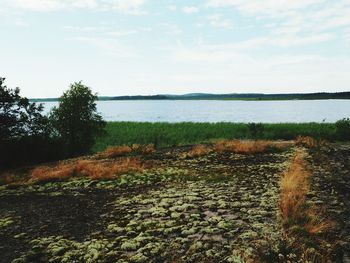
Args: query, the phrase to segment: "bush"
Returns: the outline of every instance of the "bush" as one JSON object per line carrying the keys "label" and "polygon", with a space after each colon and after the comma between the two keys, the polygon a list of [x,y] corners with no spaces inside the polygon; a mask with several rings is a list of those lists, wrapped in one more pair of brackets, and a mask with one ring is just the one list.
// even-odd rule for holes
{"label": "bush", "polygon": [[69,156],[75,156],[89,152],[94,143],[96,138],[103,133],[106,124],[97,112],[96,105],[97,95],[92,93],[89,87],[85,86],[80,82],[71,85],[69,90],[62,95],[60,99],[58,108],[55,107],[50,114],[50,118],[58,134],[62,140]]}
{"label": "bush", "polygon": [[335,125],[336,125],[336,138],[339,140],[350,140],[350,118],[344,118],[344,119],[337,121]]}

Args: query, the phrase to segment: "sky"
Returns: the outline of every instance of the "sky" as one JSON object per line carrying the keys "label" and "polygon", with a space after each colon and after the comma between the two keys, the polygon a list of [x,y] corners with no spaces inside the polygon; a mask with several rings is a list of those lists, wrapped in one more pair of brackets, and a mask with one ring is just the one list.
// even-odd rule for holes
{"label": "sky", "polygon": [[350,0],[139,0],[0,0],[0,76],[6,78],[7,87],[20,87],[22,95],[32,98],[58,97],[74,82],[81,81],[102,96],[168,94],[180,94],[197,92],[220,93],[282,93],[330,91],[350,91]]}

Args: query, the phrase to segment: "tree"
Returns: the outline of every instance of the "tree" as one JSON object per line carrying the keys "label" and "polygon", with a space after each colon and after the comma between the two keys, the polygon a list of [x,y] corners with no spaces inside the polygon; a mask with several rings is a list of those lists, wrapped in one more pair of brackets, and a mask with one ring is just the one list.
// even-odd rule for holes
{"label": "tree", "polygon": [[52,136],[52,130],[48,118],[42,114],[43,108],[42,104],[31,103],[27,98],[20,96],[20,88],[11,89],[4,85],[5,78],[0,78],[0,168],[16,165],[27,164],[55,159],[59,152],[54,145],[59,145]]}
{"label": "tree", "polygon": [[94,144],[96,138],[103,133],[106,124],[97,112],[96,103],[97,95],[92,93],[91,89],[80,82],[78,82],[71,85],[69,90],[68,90],[60,97],[59,106],[54,108],[50,114],[50,118],[58,134],[61,138],[67,150],[68,154],[74,156],[88,152]]}
{"label": "tree", "polygon": [[20,88],[11,89],[4,85],[5,78],[0,78],[0,124],[1,122],[0,131],[0,140],[5,141],[19,139],[28,136],[37,136],[46,135],[49,133],[48,118],[42,114],[43,108],[42,104],[31,103],[27,98],[20,96]]}

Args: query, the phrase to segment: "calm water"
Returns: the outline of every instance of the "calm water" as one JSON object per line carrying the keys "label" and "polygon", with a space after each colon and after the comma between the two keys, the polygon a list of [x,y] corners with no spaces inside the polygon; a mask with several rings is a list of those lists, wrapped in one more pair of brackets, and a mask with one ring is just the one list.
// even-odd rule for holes
{"label": "calm water", "polygon": [[[342,118],[350,117],[350,100],[334,100],[286,101],[221,101],[215,100],[211,101],[166,101],[168,100],[156,101],[147,100],[145,101],[101,101],[97,102],[98,110],[107,121],[134,121],[157,122],[182,122],[186,121],[197,122],[266,122],[270,123],[287,122],[334,122]],[[45,112],[49,111],[54,106],[58,104],[55,101],[45,103]]]}

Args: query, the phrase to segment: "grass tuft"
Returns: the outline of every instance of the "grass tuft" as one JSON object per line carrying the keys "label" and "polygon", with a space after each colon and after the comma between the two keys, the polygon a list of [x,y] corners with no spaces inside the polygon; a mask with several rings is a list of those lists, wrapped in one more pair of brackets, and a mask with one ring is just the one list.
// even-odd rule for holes
{"label": "grass tuft", "polygon": [[187,154],[188,157],[198,157],[203,156],[208,154],[212,151],[211,147],[210,147],[206,145],[197,145],[193,147]]}

